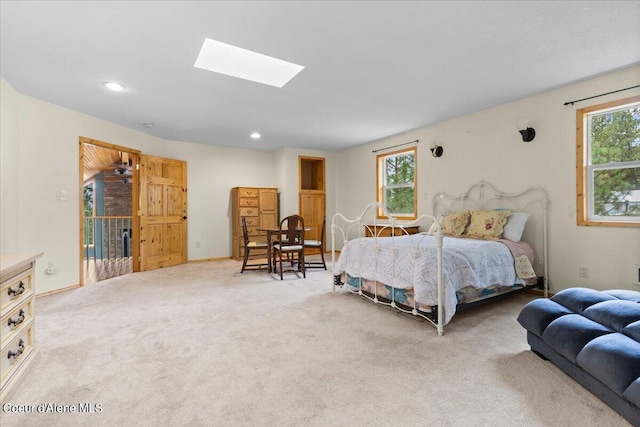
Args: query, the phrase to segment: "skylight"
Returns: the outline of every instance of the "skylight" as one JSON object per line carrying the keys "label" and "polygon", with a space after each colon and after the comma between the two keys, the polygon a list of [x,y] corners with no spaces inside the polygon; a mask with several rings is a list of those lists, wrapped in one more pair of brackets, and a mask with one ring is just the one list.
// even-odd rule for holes
{"label": "skylight", "polygon": [[261,54],[214,40],[206,38],[194,66],[203,69],[264,84],[281,88],[305,67]]}

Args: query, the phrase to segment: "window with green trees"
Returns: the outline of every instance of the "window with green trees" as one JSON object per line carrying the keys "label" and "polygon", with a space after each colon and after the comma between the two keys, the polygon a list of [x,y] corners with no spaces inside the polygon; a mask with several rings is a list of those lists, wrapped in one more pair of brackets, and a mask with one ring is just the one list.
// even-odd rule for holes
{"label": "window with green trees", "polygon": [[[416,185],[416,148],[414,147],[408,149],[386,154],[381,154],[377,156],[377,201],[384,206],[391,216],[404,219],[415,219],[417,208]],[[378,217],[384,217],[383,212],[380,210]]]}
{"label": "window with green trees", "polygon": [[578,150],[578,223],[582,225],[640,225],[640,96],[578,110],[578,134],[577,138]]}
{"label": "window with green trees", "polygon": [[93,234],[94,222],[92,218],[94,215],[94,188],[92,183],[84,186],[83,189],[83,203],[85,222],[85,244],[89,245],[93,244]]}

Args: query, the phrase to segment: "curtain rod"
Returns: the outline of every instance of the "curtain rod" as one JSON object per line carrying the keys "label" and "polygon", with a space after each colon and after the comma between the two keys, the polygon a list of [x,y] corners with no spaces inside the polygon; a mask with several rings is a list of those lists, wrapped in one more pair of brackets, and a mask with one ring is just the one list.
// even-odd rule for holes
{"label": "curtain rod", "polygon": [[590,99],[599,97],[619,92],[623,91],[640,87],[640,85],[635,85],[637,86],[634,86],[618,90],[602,94],[589,97],[577,100],[564,103],[563,105],[574,105],[575,103]]}
{"label": "curtain rod", "polygon": [[379,149],[375,150],[372,150],[372,153],[376,153],[380,151],[386,150],[391,148],[395,148],[397,147],[415,143],[419,143],[419,140],[415,140],[409,142],[395,145]]}

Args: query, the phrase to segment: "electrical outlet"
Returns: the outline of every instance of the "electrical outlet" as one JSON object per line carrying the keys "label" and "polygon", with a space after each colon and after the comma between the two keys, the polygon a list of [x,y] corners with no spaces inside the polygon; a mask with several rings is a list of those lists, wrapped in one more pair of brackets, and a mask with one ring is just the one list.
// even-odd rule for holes
{"label": "electrical outlet", "polygon": [[589,276],[589,268],[587,267],[581,266],[580,268],[579,266],[579,271],[578,271],[580,279],[581,278],[588,278]]}
{"label": "electrical outlet", "polygon": [[196,248],[200,248],[200,242],[196,242]]}
{"label": "electrical outlet", "polygon": [[636,264],[634,267],[633,272],[633,284],[639,286],[640,286],[640,264]]}

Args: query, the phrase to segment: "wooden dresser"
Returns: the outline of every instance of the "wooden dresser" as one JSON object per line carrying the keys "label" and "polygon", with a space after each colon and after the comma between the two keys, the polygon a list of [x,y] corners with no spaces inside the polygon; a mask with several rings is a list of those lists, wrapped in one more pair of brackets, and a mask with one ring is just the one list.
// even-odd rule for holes
{"label": "wooden dresser", "polygon": [[35,262],[43,253],[24,255],[0,255],[0,325],[1,349],[0,366],[1,370],[0,389],[0,401],[4,402],[21,382],[28,368],[35,359],[38,351],[35,340],[35,313],[34,309],[35,289]]}
{"label": "wooden dresser", "polygon": [[372,237],[372,232],[378,237],[382,237],[401,236],[407,234],[415,234],[419,233],[419,226],[398,227],[398,226],[393,228],[388,225],[379,224],[375,225],[365,225],[365,233],[366,237]]}
{"label": "wooden dresser", "polygon": [[[278,226],[278,192],[277,188],[232,187],[232,257],[237,260],[242,260],[244,256],[244,239],[242,233],[242,226],[241,219],[244,215],[246,219],[248,233],[250,240],[266,240],[266,235],[258,231],[259,228],[273,228]],[[262,256],[266,258],[266,249],[263,255],[258,251],[252,250],[251,257],[256,252],[258,256]]]}

